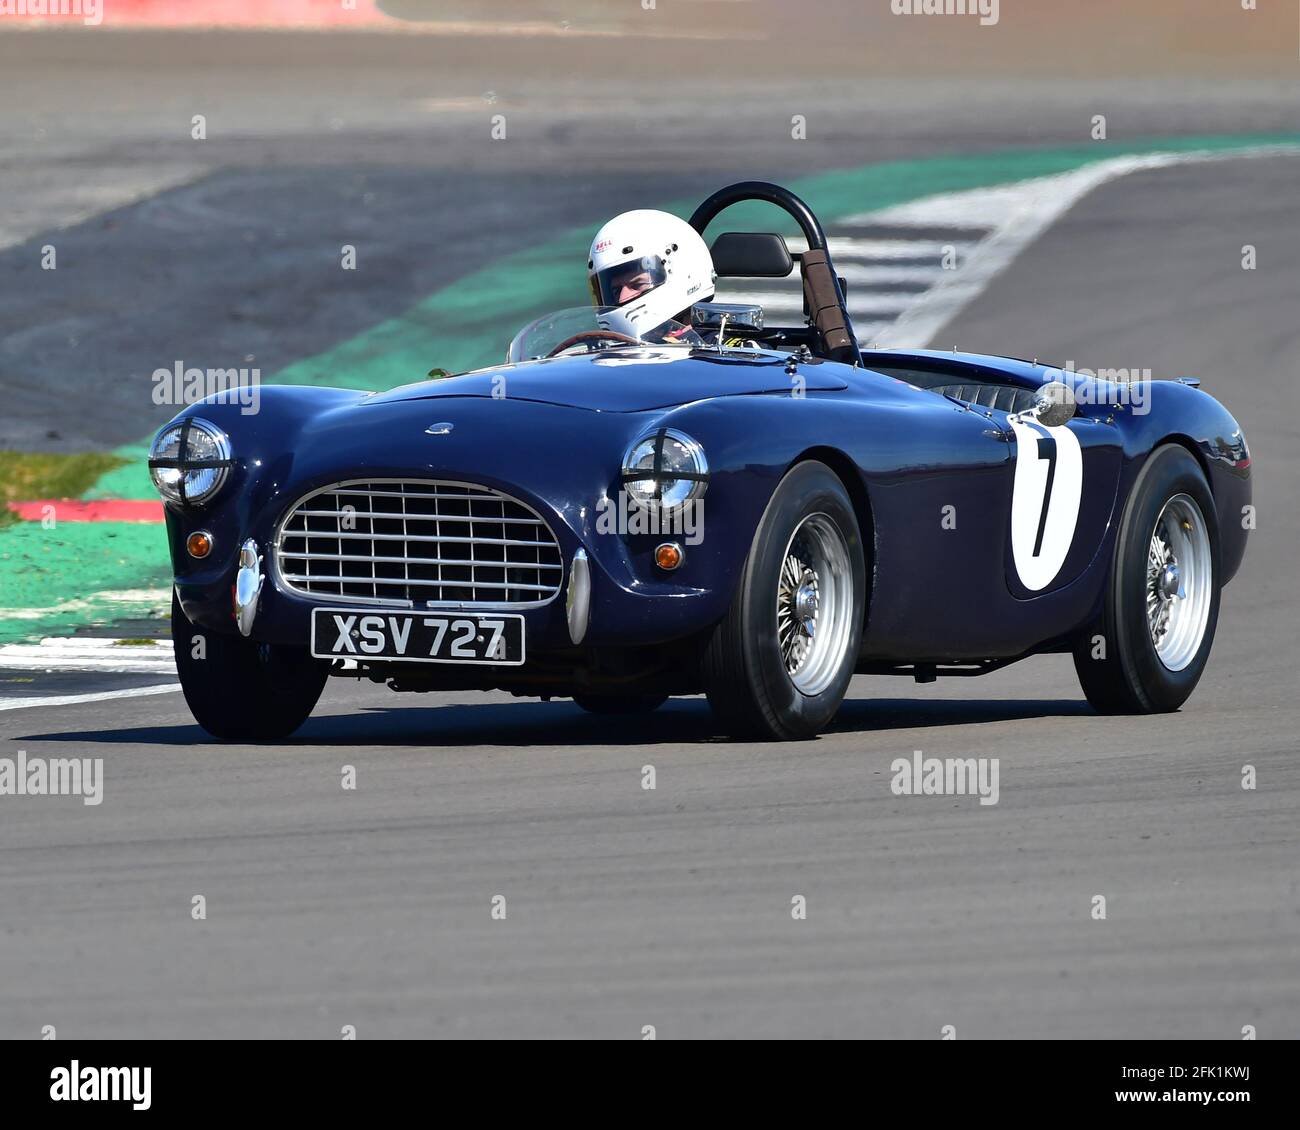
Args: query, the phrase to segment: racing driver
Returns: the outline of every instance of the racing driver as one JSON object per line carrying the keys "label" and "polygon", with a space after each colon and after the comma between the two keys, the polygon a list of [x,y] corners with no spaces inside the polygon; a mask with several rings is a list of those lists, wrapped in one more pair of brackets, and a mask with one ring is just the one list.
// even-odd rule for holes
{"label": "racing driver", "polygon": [[601,327],[640,339],[671,344],[703,344],[705,340],[690,327],[692,304],[713,299],[715,274],[711,254],[701,235],[685,221],[664,211],[634,210],[620,214],[600,228],[591,245],[587,267],[592,298]]}

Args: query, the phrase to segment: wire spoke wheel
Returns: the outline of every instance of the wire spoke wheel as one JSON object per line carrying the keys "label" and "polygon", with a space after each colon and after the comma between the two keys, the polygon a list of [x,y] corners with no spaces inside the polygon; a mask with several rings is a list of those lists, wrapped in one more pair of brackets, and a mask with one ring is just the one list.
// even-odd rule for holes
{"label": "wire spoke wheel", "polygon": [[1206,522],[1197,503],[1188,494],[1178,494],[1166,502],[1157,519],[1148,550],[1145,597],[1148,626],[1155,651],[1162,664],[1170,671],[1180,671],[1188,666],[1199,650],[1208,622],[1211,602],[1213,560]]}
{"label": "wire spoke wheel", "polygon": [[775,608],[778,644],[787,673],[796,689],[808,696],[818,695],[830,685],[841,665],[852,633],[853,579],[847,543],[839,527],[826,513],[809,514],[793,532],[783,559],[778,579]]}
{"label": "wire spoke wheel", "polygon": [[1222,571],[1219,514],[1204,472],[1194,455],[1177,443],[1158,445],[1138,474],[1120,519],[1110,570],[1098,615],[1077,634],[1073,646],[1075,669],[1090,704],[1102,714],[1155,714],[1177,711],[1191,695],[1203,673],[1218,622]]}

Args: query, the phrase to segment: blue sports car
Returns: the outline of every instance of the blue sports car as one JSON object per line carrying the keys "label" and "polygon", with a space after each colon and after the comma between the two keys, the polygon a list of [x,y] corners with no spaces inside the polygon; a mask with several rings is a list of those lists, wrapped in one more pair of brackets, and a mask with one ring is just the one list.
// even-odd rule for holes
{"label": "blue sports car", "polygon": [[688,221],[700,235],[725,207],[758,199],[786,210],[808,248],[794,253],[776,232],[723,232],[711,247],[719,278],[799,276],[807,314],[801,326],[768,326],[759,307],[699,300],[676,322],[649,327],[608,304],[554,313],[523,328],[500,366],[370,394],[332,388],[264,387],[256,415],[216,397],[189,407],[159,432],[151,451],[150,470],[165,501],[174,577],[173,632],[183,693],[199,725],[223,740],[274,740],[292,733],[311,713],[329,676],[366,678],[400,691],[485,689],[574,701],[592,713],[633,715],[654,710],[671,695],[706,694],[721,729],[739,738],[808,739],[833,720],[854,674],[980,675],[1037,653],[1072,651],[1084,695],[1101,712],[1171,712],[1187,700],[1208,660],[1223,588],[1244,557],[1251,493],[1250,457],[1240,427],[1219,403],[1188,379],[1118,384],[1008,357],[860,348],[821,225],[804,202],[778,186],[747,181],[715,192]]}

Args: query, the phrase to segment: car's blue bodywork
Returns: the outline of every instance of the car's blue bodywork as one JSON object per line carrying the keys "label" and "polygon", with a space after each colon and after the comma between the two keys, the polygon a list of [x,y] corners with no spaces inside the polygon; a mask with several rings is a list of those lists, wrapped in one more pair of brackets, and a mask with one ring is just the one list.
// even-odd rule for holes
{"label": "car's blue bodywork", "polygon": [[[231,591],[240,543],[253,538],[266,557],[267,574],[252,637],[272,643],[306,644],[311,609],[338,603],[289,593],[277,578],[272,548],[280,521],[293,504],[315,489],[348,480],[390,478],[454,480],[495,487],[527,503],[552,526],[567,567],[580,547],[591,561],[591,607],[588,634],[575,649],[566,623],[564,590],[542,607],[524,609],[529,655],[541,663],[552,652],[578,664],[657,645],[684,645],[724,617],[761,517],[781,477],[800,459],[821,459],[842,478],[855,505],[868,554],[868,597],[859,669],[874,670],[1005,660],[1060,646],[1094,617],[1108,576],[1119,515],[1147,455],[1163,441],[1186,445],[1205,470],[1219,514],[1222,580],[1230,580],[1244,553],[1251,464],[1238,423],[1209,394],[1175,381],[1150,382],[1140,411],[1115,386],[1063,374],[1088,393],[1068,427],[1080,444],[1083,472],[1078,517],[1068,554],[1051,583],[1031,593],[1011,564],[1010,524],[1017,443],[1006,412],[901,379],[898,372],[932,373],[932,385],[972,383],[1033,391],[1062,372],[1007,358],[931,352],[867,351],[860,367],[769,349],[726,350],[643,347],[564,356],[414,384],[375,396],[328,388],[264,387],[257,415],[244,415],[238,405],[204,402],[186,410],[226,431],[235,459],[228,482],[208,505],[166,512],[176,586],[186,616],[206,629],[233,634]],[[709,462],[701,537],[675,573],[662,572],[651,557],[661,538],[599,531],[598,505],[618,494],[623,455],[637,438],[665,426],[697,439]],[[188,556],[184,539],[199,528],[212,532],[216,550],[203,562]],[[427,434],[438,421],[455,425],[446,435]],[[433,670],[426,678],[466,678]]]}

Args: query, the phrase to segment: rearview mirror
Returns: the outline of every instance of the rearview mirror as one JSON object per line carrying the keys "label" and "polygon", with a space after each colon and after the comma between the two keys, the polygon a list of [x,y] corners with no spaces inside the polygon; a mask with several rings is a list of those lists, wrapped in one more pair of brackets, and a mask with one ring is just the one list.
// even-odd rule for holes
{"label": "rearview mirror", "polygon": [[1038,390],[1036,403],[1030,413],[1042,426],[1050,428],[1062,426],[1075,416],[1077,404],[1073,391],[1066,383],[1054,381],[1044,385]]}

